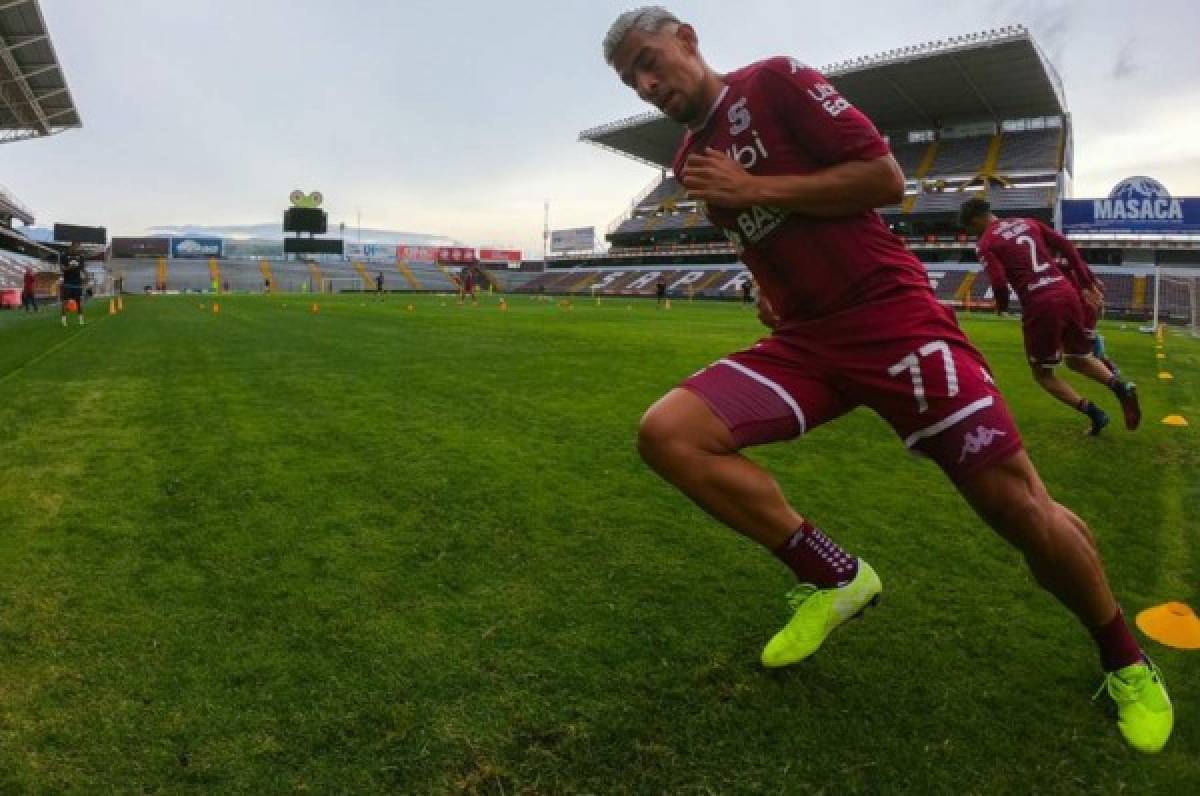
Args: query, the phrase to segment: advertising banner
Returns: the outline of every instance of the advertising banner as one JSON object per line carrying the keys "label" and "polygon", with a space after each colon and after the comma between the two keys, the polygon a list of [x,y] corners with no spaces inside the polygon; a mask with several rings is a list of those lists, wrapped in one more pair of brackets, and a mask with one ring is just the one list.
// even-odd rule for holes
{"label": "advertising banner", "polygon": [[427,263],[432,263],[436,261],[438,248],[430,246],[400,245],[396,247],[395,255],[398,259],[406,262]]}
{"label": "advertising banner", "polygon": [[171,256],[176,259],[199,258],[221,258],[223,254],[223,240],[219,238],[195,237],[172,237],[171,242]]}
{"label": "advertising banner", "polygon": [[479,249],[478,260],[483,263],[499,263],[504,264],[509,268],[519,268],[522,260],[522,252],[518,250],[488,249]]}
{"label": "advertising banner", "polygon": [[1061,220],[1064,233],[1112,233],[1153,234],[1174,233],[1193,234],[1200,233],[1200,198],[1173,198],[1161,183],[1149,177],[1133,177],[1123,181],[1104,199],[1085,199],[1061,200]]}
{"label": "advertising banner", "polygon": [[438,247],[436,251],[437,261],[444,263],[471,263],[476,261],[476,254],[474,248],[462,247]]}
{"label": "advertising banner", "polygon": [[589,227],[551,231],[551,252],[579,251],[593,251],[595,243],[595,227]]}
{"label": "advertising banner", "polygon": [[283,244],[281,240],[248,239],[229,239],[224,241],[223,250],[223,256],[227,258],[279,258],[283,256]]}
{"label": "advertising banner", "polygon": [[137,258],[144,257],[149,258],[168,257],[170,253],[170,239],[166,237],[113,237],[111,242],[112,248],[112,257],[117,258]]}

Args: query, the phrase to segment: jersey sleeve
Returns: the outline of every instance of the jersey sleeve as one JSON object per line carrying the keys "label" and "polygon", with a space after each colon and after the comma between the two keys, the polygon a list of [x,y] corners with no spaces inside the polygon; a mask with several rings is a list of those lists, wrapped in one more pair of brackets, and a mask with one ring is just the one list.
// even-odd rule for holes
{"label": "jersey sleeve", "polygon": [[1007,312],[1009,305],[1009,299],[1010,287],[1003,267],[986,244],[981,244],[978,248],[979,258],[984,267],[992,286],[993,294],[998,312]]}
{"label": "jersey sleeve", "polygon": [[765,63],[760,76],[766,90],[766,94],[781,125],[789,131],[796,142],[819,162],[827,166],[854,160],[868,161],[890,154],[888,145],[870,120],[839,93],[837,89],[818,71],[791,58],[775,58]]}
{"label": "jersey sleeve", "polygon": [[1044,238],[1050,248],[1066,259],[1067,269],[1073,272],[1068,275],[1077,286],[1081,289],[1094,285],[1097,281],[1095,276],[1076,248],[1068,239],[1046,224],[1038,222]]}

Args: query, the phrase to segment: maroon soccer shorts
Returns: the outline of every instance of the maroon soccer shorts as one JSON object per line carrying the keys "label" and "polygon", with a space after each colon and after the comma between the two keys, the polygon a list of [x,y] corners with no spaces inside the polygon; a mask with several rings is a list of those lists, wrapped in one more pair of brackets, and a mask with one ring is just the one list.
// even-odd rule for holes
{"label": "maroon soccer shorts", "polygon": [[1023,448],[1020,435],[983,359],[962,333],[951,311],[939,305],[933,297],[920,293],[872,303],[818,320],[789,324],[749,349],[728,356],[687,379],[681,386],[700,396],[731,431],[739,448],[795,438],[861,405],[872,409],[891,425],[908,449],[931,457],[956,483],[1011,456]]}
{"label": "maroon soccer shorts", "polygon": [[1081,300],[1081,304],[1083,316],[1083,324],[1085,333],[1090,341],[1094,341],[1097,332],[1098,320],[1098,312],[1087,302]]}
{"label": "maroon soccer shorts", "polygon": [[1064,292],[1043,297],[1036,302],[1030,302],[1023,308],[1022,323],[1026,353],[1031,364],[1046,367],[1052,367],[1061,363],[1064,353],[1071,357],[1081,357],[1089,355],[1093,349],[1093,335],[1095,327],[1095,314],[1088,315],[1084,303],[1077,294]]}

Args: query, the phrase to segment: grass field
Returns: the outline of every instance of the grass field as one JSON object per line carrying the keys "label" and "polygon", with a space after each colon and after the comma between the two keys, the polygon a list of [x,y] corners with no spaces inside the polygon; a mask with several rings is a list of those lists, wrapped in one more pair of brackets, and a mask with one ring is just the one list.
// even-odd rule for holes
{"label": "grass field", "polygon": [[[217,316],[189,297],[129,298],[124,313],[63,330],[56,316],[0,316],[0,792],[793,793],[899,792],[924,793],[1195,793],[1200,780],[1200,656],[1150,644],[1178,705],[1174,740],[1154,759],[1127,751],[1093,693],[1100,679],[1087,635],[1030,580],[1017,557],[978,522],[931,464],[909,457],[883,422],[861,410],[797,443],[757,449],[799,508],[882,574],[886,599],[806,664],[777,673],[758,667],[759,648],[786,618],[787,571],[761,550],[708,519],[645,469],[633,447],[641,410],[681,378],[760,334],[751,312],[723,304],[578,303],[570,312],[518,295],[509,310],[460,308],[435,297],[324,298],[315,317],[304,297],[226,297]],[[1128,614],[1173,598],[1200,607],[1200,343],[1172,334],[1164,363],[1176,378],[1159,382],[1152,338],[1107,327],[1111,353],[1140,384],[1148,422],[1136,435],[1117,428],[1094,440],[1082,436],[1083,420],[1039,393],[1025,373],[1016,323],[978,318],[966,327],[993,365],[1050,489],[1093,524]],[[1169,412],[1187,416],[1191,429],[1166,428],[1157,422]],[[1112,397],[1086,389],[1113,412]]]}

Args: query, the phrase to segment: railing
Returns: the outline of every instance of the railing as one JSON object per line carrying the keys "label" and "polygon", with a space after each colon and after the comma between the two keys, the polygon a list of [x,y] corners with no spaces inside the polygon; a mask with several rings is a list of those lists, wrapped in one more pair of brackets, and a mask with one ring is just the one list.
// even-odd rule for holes
{"label": "railing", "polygon": [[651,194],[665,178],[665,174],[660,173],[641,190],[631,201],[629,208],[621,213],[616,219],[609,224],[605,235],[612,235],[623,222],[631,218],[633,213],[643,200]]}

